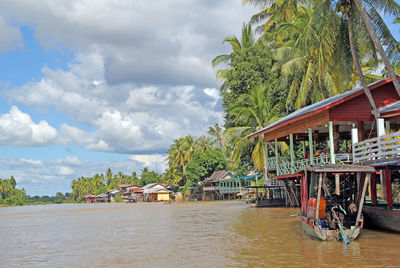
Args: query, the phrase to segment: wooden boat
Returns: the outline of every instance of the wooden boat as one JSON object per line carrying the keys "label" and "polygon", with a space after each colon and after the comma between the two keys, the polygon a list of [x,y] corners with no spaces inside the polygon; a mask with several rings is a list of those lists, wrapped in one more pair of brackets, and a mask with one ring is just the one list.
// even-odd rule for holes
{"label": "wooden boat", "polygon": [[393,171],[398,171],[398,165],[388,165],[380,166],[382,165],[375,166],[376,169],[380,169],[380,180],[378,180],[383,190],[383,197],[380,199],[378,199],[377,194],[377,180],[374,173],[371,179],[371,196],[370,200],[368,200],[363,208],[363,213],[365,218],[368,222],[368,226],[375,227],[381,229],[387,229],[385,230],[400,232],[400,203],[394,201],[397,196],[398,196],[400,189],[395,189],[393,192],[392,175]]}
{"label": "wooden boat", "polygon": [[[255,195],[253,199],[249,202],[251,207],[285,207],[286,205],[286,200],[283,193],[283,189],[282,186],[274,185],[276,186],[263,185],[265,186],[248,186],[244,187],[249,191],[250,190],[255,190]],[[263,195],[261,196],[259,192],[259,189],[263,189]]]}
{"label": "wooden boat", "polygon": [[[362,212],[365,196],[371,176],[375,171],[373,167],[353,165],[335,164],[330,164],[321,166],[307,166],[298,172],[302,174],[301,181],[301,215],[300,215],[302,227],[306,233],[313,237],[323,240],[343,240],[346,244],[356,239],[359,235],[363,226],[363,219]],[[316,180],[318,180],[318,184],[316,186]]]}

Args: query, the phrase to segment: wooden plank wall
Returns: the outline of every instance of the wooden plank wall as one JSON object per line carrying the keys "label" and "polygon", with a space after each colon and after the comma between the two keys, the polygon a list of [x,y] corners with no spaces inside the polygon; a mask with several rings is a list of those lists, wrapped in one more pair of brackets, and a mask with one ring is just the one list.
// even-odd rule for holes
{"label": "wooden plank wall", "polygon": [[[336,106],[331,109],[329,116],[331,121],[372,121],[375,119],[371,113],[371,108],[368,99],[363,93],[362,95],[343,103]],[[382,86],[375,89],[371,92],[377,107],[378,108],[391,103],[395,102],[400,99],[396,92],[392,83],[387,84]]]}
{"label": "wooden plank wall", "polygon": [[307,131],[308,128],[314,127],[320,125],[325,124],[329,122],[329,112],[330,111],[326,110],[313,116],[303,119],[287,125],[283,127],[279,128],[264,135],[264,140],[267,141],[272,141],[281,137],[286,136],[292,133],[301,132]]}

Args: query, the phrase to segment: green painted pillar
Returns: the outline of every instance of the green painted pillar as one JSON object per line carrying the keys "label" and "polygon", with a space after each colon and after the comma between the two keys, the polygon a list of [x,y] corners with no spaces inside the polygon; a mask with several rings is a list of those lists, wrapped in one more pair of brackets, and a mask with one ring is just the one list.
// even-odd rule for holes
{"label": "green painted pillar", "polygon": [[309,142],[309,147],[310,163],[313,164],[314,164],[314,158],[313,145],[312,128],[308,128]]}
{"label": "green painted pillar", "polygon": [[334,148],[333,131],[333,122],[331,121],[329,121],[329,139],[330,155],[330,162],[331,164],[335,164],[335,153]]}
{"label": "green painted pillar", "polygon": [[266,142],[264,142],[265,147],[265,151],[266,167],[266,171],[268,170],[269,166],[268,167],[269,158],[268,143]]}
{"label": "green painted pillar", "polygon": [[306,146],[305,141],[302,141],[303,153],[303,158],[306,154]]}
{"label": "green painted pillar", "polygon": [[294,149],[293,138],[293,134],[290,134],[290,152],[291,168],[291,172],[293,173],[295,172],[294,163]]}
{"label": "green painted pillar", "polygon": [[385,122],[387,135],[388,134],[390,133],[390,121],[386,120]]}
{"label": "green painted pillar", "polygon": [[278,153],[279,155],[278,148],[277,139],[275,139],[275,156],[276,170],[276,174],[277,176],[281,175],[279,173],[279,157]]}
{"label": "green painted pillar", "polygon": [[312,172],[311,175],[310,187],[309,192],[309,196],[310,198],[314,196],[315,179],[315,172]]}

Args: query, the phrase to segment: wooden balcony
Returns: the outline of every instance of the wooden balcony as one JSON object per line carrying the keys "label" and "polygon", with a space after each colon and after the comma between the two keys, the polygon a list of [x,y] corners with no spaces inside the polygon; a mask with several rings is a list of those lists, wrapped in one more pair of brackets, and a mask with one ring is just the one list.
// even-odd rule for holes
{"label": "wooden balcony", "polygon": [[396,132],[387,135],[383,135],[378,137],[365,140],[354,144],[353,149],[353,153],[354,163],[368,164],[381,163],[388,163],[400,160],[400,132]]}
{"label": "wooden balcony", "polygon": [[[297,171],[307,166],[314,165],[319,165],[330,164],[331,156],[327,154],[323,154],[319,156],[314,156],[313,159],[309,158],[301,159],[293,161],[293,165],[291,161],[289,162],[278,163],[276,166],[276,161],[268,161],[268,165],[267,169],[276,171],[277,176],[293,174]],[[336,164],[352,163],[353,159],[352,154],[344,153],[335,154],[335,160]]]}

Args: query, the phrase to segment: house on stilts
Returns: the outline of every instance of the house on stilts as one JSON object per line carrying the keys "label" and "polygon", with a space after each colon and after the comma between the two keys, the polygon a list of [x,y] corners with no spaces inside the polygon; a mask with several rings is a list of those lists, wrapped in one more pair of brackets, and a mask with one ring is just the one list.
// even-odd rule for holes
{"label": "house on stilts", "polygon": [[[400,98],[393,85],[391,77],[368,85],[378,110],[379,118],[375,120],[368,100],[362,88],[354,89],[300,109],[252,134],[249,138],[254,138],[260,135],[264,137],[266,152],[266,171],[269,178],[273,178],[283,181],[287,204],[294,206],[301,206],[303,214],[307,209],[307,203],[303,202],[305,198],[309,198],[316,194],[318,178],[310,177],[307,193],[310,196],[305,196],[301,189],[301,179],[307,171],[307,167],[314,166],[355,164],[374,167],[376,172],[364,172],[359,168],[356,178],[352,181],[346,180],[339,183],[339,174],[345,174],[344,169],[336,174],[331,172],[335,179],[333,185],[324,184],[326,177],[323,178],[321,187],[327,187],[322,192],[326,193],[331,188],[331,194],[342,195],[351,189],[353,199],[361,198],[360,192],[367,173],[371,184],[366,193],[366,204],[364,208],[364,215],[376,224],[388,228],[393,229],[400,230],[399,226],[394,229],[393,225],[399,225],[400,206],[395,200],[400,192],[400,188],[392,189],[395,185],[393,178],[399,178],[400,160]],[[290,152],[283,155],[280,145],[285,143]],[[381,185],[383,191],[380,196],[377,191],[377,185]],[[396,220],[388,220],[388,216],[392,218]]]}

